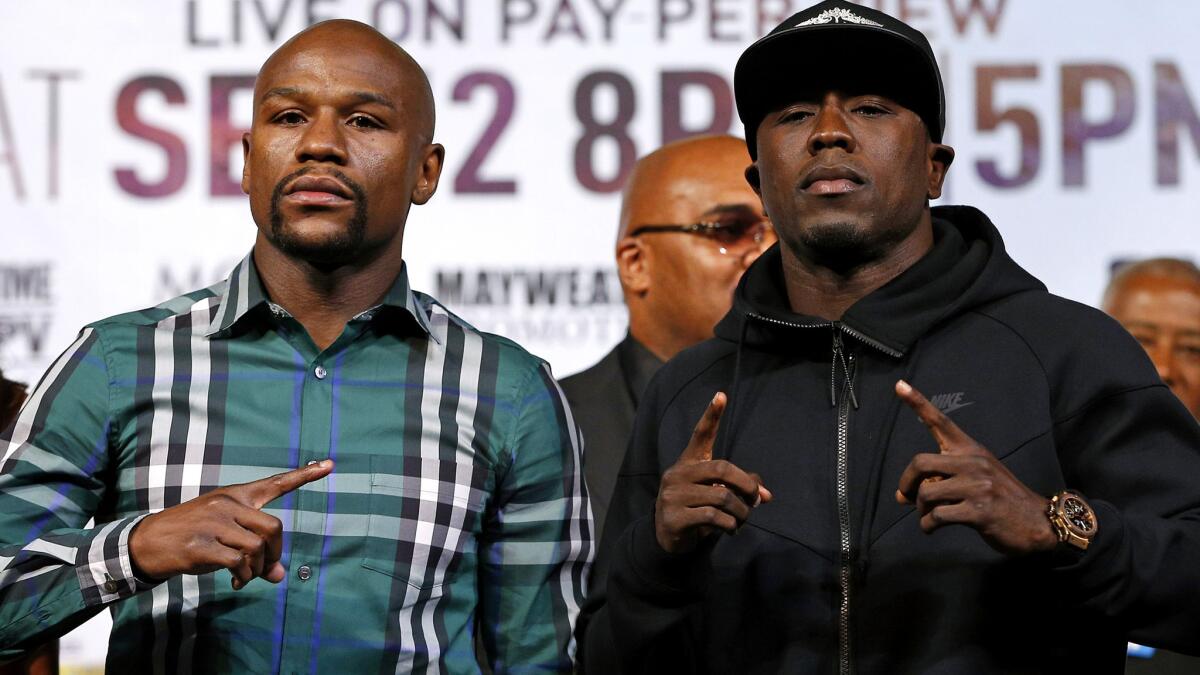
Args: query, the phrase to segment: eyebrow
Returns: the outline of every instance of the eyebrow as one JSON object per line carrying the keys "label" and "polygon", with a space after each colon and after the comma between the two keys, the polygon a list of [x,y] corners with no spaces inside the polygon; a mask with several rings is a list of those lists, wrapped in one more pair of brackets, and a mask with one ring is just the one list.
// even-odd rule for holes
{"label": "eyebrow", "polygon": [[[357,103],[374,103],[384,106],[393,110],[397,109],[396,105],[388,98],[378,93],[365,91],[356,91],[348,95]],[[304,96],[304,90],[294,87],[276,87],[265,92],[259,100],[259,105],[274,97],[289,98],[300,98]]]}

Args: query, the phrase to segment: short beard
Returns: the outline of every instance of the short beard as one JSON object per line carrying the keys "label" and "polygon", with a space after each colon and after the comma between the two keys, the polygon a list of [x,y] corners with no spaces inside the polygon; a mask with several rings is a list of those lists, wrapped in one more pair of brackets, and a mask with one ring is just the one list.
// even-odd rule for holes
{"label": "short beard", "polygon": [[323,172],[334,176],[351,190],[355,198],[355,210],[344,231],[319,242],[310,242],[296,236],[284,223],[279,204],[286,186],[295,179],[314,171],[315,167],[302,167],[280,180],[275,187],[272,194],[269,213],[271,236],[274,245],[287,256],[322,266],[334,266],[355,260],[360,253],[366,234],[367,212],[367,200],[365,190],[343,173],[335,169]]}
{"label": "short beard", "polygon": [[859,269],[884,258],[911,234],[915,226],[906,230],[887,230],[872,236],[850,223],[828,223],[802,231],[799,235],[800,243],[813,261],[843,276],[848,276]]}

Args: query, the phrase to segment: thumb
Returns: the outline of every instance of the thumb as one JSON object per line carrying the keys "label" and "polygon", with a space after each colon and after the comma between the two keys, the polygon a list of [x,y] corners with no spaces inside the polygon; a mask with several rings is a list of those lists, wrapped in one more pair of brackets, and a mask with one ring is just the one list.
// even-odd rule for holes
{"label": "thumb", "polygon": [[690,463],[694,463],[712,460],[713,446],[719,426],[720,420],[726,406],[727,398],[723,392],[717,392],[712,399],[694,428],[691,438],[680,459]]}

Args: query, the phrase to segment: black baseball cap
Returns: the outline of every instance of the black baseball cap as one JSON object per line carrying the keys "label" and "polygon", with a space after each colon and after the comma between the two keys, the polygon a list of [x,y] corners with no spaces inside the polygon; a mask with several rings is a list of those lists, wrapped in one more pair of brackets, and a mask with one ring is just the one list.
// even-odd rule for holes
{"label": "black baseball cap", "polygon": [[751,157],[757,159],[756,135],[758,127],[766,114],[805,95],[819,96],[832,89],[869,91],[889,97],[916,113],[924,122],[932,139],[941,143],[945,124],[945,97],[940,72],[929,41],[921,32],[885,13],[842,0],[825,0],[788,18],[746,49],[738,60],[734,76],[735,99]]}

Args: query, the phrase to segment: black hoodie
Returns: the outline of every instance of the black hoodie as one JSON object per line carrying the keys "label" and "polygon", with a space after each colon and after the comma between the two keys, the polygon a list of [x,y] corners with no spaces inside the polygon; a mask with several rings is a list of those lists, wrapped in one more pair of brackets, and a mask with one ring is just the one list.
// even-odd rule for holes
{"label": "black hoodie", "polygon": [[[933,208],[935,247],[911,268],[855,304],[835,323],[795,314],[788,308],[778,247],[767,251],[745,274],[715,338],[682,353],[660,370],[641,402],[579,629],[581,663],[587,672],[838,673],[1036,673],[1123,672],[1126,639],[1192,653],[1200,652],[1200,427],[1160,380],[1142,349],[1115,322],[1094,309],[1054,296],[1006,255],[1000,235],[983,214],[969,207]],[[936,445],[916,416],[895,397],[892,386],[902,377],[916,386],[1032,490],[1048,496],[1068,486],[1086,496],[1097,513],[1099,533],[1087,551],[1010,558],[995,551],[972,529],[955,525],[924,535],[913,510],[893,499],[900,475],[915,453],[936,451]],[[730,395],[714,453],[761,477],[775,498],[755,510],[736,536],[717,536],[693,554],[669,555],[656,544],[652,515],[660,476],[677,458],[716,390]]]}

